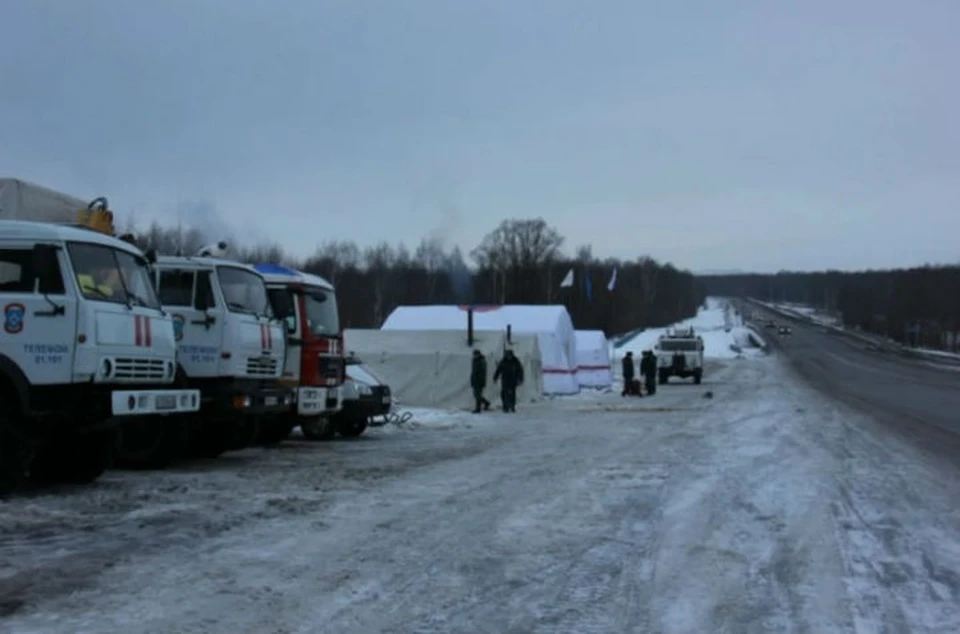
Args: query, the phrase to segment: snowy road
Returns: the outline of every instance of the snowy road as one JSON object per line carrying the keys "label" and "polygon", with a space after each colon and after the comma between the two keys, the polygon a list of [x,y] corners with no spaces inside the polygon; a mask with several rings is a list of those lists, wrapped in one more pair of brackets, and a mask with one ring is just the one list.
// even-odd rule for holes
{"label": "snowy road", "polygon": [[319,445],[295,442],[274,451],[252,451],[162,474],[112,473],[98,486],[69,493],[16,500],[0,506],[0,632],[249,633],[382,632],[615,633],[890,632],[960,632],[960,475],[948,464],[930,463],[920,450],[893,436],[885,437],[858,415],[827,402],[801,383],[779,356],[713,364],[703,386],[669,385],[652,399],[580,398],[547,403],[514,417],[453,415],[447,428],[375,431],[362,441]]}
{"label": "snowy road", "polygon": [[870,348],[857,338],[829,332],[815,326],[794,322],[792,336],[781,337],[764,332],[771,344],[780,351],[802,376],[824,393],[852,405],[895,432],[904,435],[960,465],[960,374],[955,366],[939,366],[928,361]]}

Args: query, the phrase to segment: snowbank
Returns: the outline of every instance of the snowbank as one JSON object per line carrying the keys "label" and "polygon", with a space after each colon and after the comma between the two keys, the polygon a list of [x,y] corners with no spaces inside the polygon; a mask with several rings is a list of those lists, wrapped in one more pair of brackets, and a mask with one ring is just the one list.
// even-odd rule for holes
{"label": "snowbank", "polygon": [[723,359],[736,358],[757,349],[750,340],[752,332],[749,328],[743,325],[742,317],[724,300],[716,298],[707,298],[705,307],[701,308],[696,316],[668,328],[648,329],[638,334],[618,348],[615,355],[618,359],[631,350],[636,358],[645,350],[652,350],[660,336],[670,329],[693,327],[696,333],[703,338],[705,358]]}

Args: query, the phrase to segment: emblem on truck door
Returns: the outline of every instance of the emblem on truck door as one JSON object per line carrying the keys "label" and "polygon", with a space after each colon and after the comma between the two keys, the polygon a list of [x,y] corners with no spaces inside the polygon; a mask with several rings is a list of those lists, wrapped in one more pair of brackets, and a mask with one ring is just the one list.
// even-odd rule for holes
{"label": "emblem on truck door", "polygon": [[3,327],[5,332],[9,334],[18,334],[23,330],[24,324],[24,320],[26,309],[23,304],[16,303],[6,304],[3,310],[4,318],[4,323]]}

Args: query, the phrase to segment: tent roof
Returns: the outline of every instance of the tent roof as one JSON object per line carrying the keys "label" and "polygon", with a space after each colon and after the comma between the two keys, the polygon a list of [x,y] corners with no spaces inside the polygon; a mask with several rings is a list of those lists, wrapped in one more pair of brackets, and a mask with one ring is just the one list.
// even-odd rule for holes
{"label": "tent roof", "polygon": [[475,341],[473,346],[468,346],[464,330],[449,330],[387,331],[372,329],[345,329],[344,334],[344,346],[347,351],[356,351],[361,357],[363,352],[375,349],[379,352],[417,354],[432,354],[439,352],[471,354],[472,349],[487,349],[502,348],[504,341],[504,334],[499,331],[480,330],[474,332]]}
{"label": "tent roof", "polygon": [[577,349],[606,349],[608,345],[606,337],[603,331],[597,330],[575,330]]}
{"label": "tent roof", "polygon": [[[564,321],[570,324],[570,318],[565,307],[561,305],[506,305],[502,306],[473,306],[474,325],[475,329],[505,329],[508,324],[514,332],[541,332],[555,330],[558,324]],[[383,330],[466,329],[468,306],[446,305],[429,305],[425,306],[399,306],[388,316],[383,325]]]}

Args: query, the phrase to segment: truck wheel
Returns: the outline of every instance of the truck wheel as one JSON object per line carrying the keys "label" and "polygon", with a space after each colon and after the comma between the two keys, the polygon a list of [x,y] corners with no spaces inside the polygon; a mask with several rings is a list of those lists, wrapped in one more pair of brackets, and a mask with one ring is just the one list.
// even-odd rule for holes
{"label": "truck wheel", "polygon": [[100,477],[111,465],[113,461],[117,433],[114,429],[57,439],[38,450],[31,470],[31,476],[35,481],[46,484],[60,483],[79,484],[88,484]]}
{"label": "truck wheel", "polygon": [[694,374],[694,383],[698,385],[701,384],[702,378],[702,372],[697,370]]}
{"label": "truck wheel", "polygon": [[126,467],[142,469],[163,469],[184,455],[188,444],[188,426],[182,417],[158,417],[149,416],[139,420],[128,420],[121,424],[117,442],[117,465]]}
{"label": "truck wheel", "polygon": [[285,418],[277,418],[261,422],[258,440],[258,444],[268,446],[275,445],[284,441],[290,436],[295,423]]}
{"label": "truck wheel", "polygon": [[191,430],[189,443],[188,456],[195,458],[215,458],[227,451],[228,447],[227,431],[223,422],[208,422],[196,421]]}
{"label": "truck wheel", "polygon": [[658,380],[659,384],[663,385],[668,383],[668,376],[665,372],[660,372],[658,378]]}
{"label": "truck wheel", "polygon": [[301,422],[301,429],[305,438],[309,440],[319,441],[330,440],[335,436],[336,430],[332,420],[328,417],[324,416],[320,416]]}
{"label": "truck wheel", "polygon": [[341,420],[337,427],[337,430],[340,435],[345,438],[355,438],[360,436],[364,433],[368,426],[368,419],[364,418],[358,418],[360,419],[346,420]]}
{"label": "truck wheel", "polygon": [[255,445],[260,433],[261,421],[259,417],[255,416],[243,416],[231,424],[227,428],[227,451],[241,450]]}
{"label": "truck wheel", "polygon": [[20,490],[26,482],[33,455],[33,449],[31,444],[20,428],[11,421],[0,418],[0,499]]}

